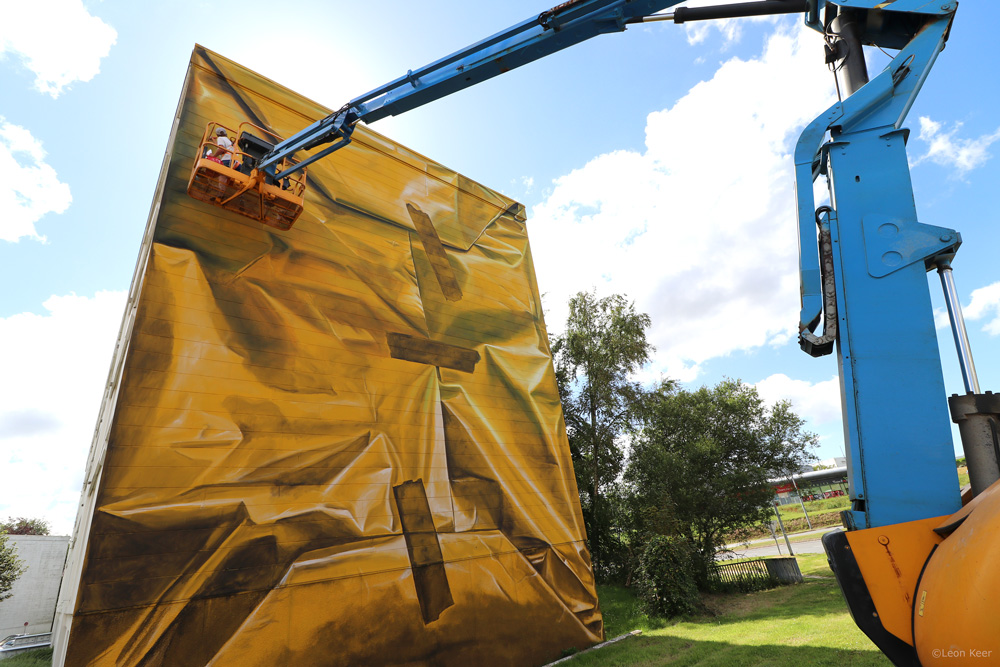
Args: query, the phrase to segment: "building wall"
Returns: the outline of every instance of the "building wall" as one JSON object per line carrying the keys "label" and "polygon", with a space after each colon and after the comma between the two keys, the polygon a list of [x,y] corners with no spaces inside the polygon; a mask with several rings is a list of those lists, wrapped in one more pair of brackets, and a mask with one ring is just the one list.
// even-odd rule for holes
{"label": "building wall", "polygon": [[53,617],[69,540],[69,536],[8,536],[9,541],[16,545],[18,556],[29,568],[14,584],[11,597],[0,603],[0,637],[25,632],[24,623],[29,622],[27,630],[29,634],[51,631]]}
{"label": "building wall", "polygon": [[449,664],[542,664],[604,638],[562,411],[531,258],[523,206],[361,126],[349,147],[309,166],[304,211],[293,227],[282,231],[189,194],[224,190],[220,203],[238,196],[235,171],[201,178],[214,124],[259,138],[268,130],[285,137],[330,113],[321,107],[205,49],[195,47],[146,237],[119,346],[92,449],[53,639],[55,666],[175,664],[306,665]]}

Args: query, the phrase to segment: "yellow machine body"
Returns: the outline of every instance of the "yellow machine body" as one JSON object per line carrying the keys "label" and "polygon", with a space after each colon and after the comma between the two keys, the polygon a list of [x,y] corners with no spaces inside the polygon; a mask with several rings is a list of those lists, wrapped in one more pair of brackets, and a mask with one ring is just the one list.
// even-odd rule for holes
{"label": "yellow machine body", "polygon": [[[203,164],[208,122],[236,128],[243,122],[286,136],[330,111],[201,47],[195,47],[119,346],[121,362],[111,377],[70,558],[55,631],[56,665],[527,665],[544,663],[603,639],[603,627],[522,206],[374,132],[358,127],[350,147],[311,167],[304,206],[294,227],[281,233],[239,213],[188,196]],[[234,178],[213,162],[204,179]]]}
{"label": "yellow machine body", "polygon": [[913,597],[920,574],[929,555],[941,539],[933,530],[944,517],[923,520],[847,533],[847,538],[878,611],[880,621],[886,630],[908,644],[913,645],[912,620]]}
{"label": "yellow machine body", "polygon": [[1000,546],[1000,481],[976,497],[953,515],[825,536],[830,558],[856,622],[897,665],[973,665],[1000,664],[1000,623],[994,613],[996,591],[1000,589],[1000,571],[996,566],[996,555]]}
{"label": "yellow machine body", "polygon": [[997,615],[997,594],[1000,589],[1000,569],[997,564],[1000,551],[1000,481],[979,495],[957,515],[943,522],[937,529],[947,535],[927,562],[917,590],[913,619],[917,651],[922,665],[975,665],[1000,664],[1000,619]]}

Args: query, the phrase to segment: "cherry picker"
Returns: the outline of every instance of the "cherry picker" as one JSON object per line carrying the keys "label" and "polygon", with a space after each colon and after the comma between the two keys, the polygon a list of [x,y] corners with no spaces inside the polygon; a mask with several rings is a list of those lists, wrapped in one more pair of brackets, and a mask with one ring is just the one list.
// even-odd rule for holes
{"label": "cherry picker", "polygon": [[[327,117],[284,140],[259,127],[237,131],[241,170],[217,164],[203,150],[193,168],[189,191],[194,197],[287,230],[309,200],[304,173],[310,164],[350,145],[355,126],[400,114],[596,36],[650,21],[688,21],[770,14],[799,14],[825,41],[826,62],[835,70],[840,99],[804,128],[794,151],[801,286],[800,346],[813,357],[837,352],[841,384],[851,508],[843,513],[844,532],[827,534],[823,544],[856,623],[896,665],[929,665],[952,659],[946,648],[956,646],[1000,656],[1000,629],[992,614],[992,594],[1000,589],[1000,572],[993,559],[1000,539],[1000,399],[980,391],[951,269],[962,240],[957,230],[920,223],[915,207],[906,153],[905,119],[949,35],[958,3],[951,0],[766,0],[713,7],[673,8],[679,0],[571,0],[398,78],[351,101]],[[927,275],[932,270],[940,274],[967,393],[946,399]],[[971,489],[963,497],[958,490],[950,423],[958,423],[970,471]],[[863,52],[865,44],[896,52],[888,66],[870,78]],[[812,184],[822,177],[829,188],[829,205],[816,206]],[[210,123],[203,148],[209,149]]]}

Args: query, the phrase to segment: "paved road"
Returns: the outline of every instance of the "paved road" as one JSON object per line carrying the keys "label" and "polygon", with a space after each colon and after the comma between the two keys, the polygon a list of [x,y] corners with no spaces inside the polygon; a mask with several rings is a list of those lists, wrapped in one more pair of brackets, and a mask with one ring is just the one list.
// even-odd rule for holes
{"label": "paved road", "polygon": [[[729,545],[737,558],[750,558],[770,556],[788,555],[788,550],[784,539],[779,535],[777,539],[779,547],[776,547],[773,539],[755,541],[748,546],[741,545]],[[815,535],[815,539],[799,541],[792,541],[792,550],[794,554],[820,554],[825,553],[821,542],[822,534],[840,529],[825,528],[817,530],[796,534],[795,538],[801,535]]]}

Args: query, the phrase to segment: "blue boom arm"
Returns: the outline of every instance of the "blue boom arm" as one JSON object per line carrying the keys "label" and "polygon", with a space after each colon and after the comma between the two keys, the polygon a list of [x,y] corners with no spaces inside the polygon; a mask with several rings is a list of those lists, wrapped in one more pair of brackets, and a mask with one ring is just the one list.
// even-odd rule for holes
{"label": "blue boom arm", "polygon": [[[804,13],[806,24],[827,36],[829,61],[862,68],[855,88],[805,129],[795,151],[802,307],[799,326],[801,347],[815,357],[839,349],[850,482],[855,508],[846,519],[854,527],[881,525],[949,512],[957,505],[953,468],[943,464],[952,448],[927,286],[922,271],[956,250],[960,237],[952,230],[932,229],[916,221],[901,125],[938,53],[943,48],[956,6],[947,0],[768,0],[711,7],[678,8],[669,14],[657,14],[682,0],[571,0],[398,78],[350,101],[342,108],[278,144],[257,166],[274,177],[275,165],[301,151],[314,151],[283,174],[290,174],[349,144],[355,124],[400,114],[602,34],[624,31],[631,24],[653,20],[684,21],[780,13]],[[901,50],[890,66],[869,83],[860,44]],[[831,205],[816,210],[812,182],[823,174],[830,181]],[[910,378],[905,414],[896,408],[901,377]],[[835,178],[847,172],[836,164],[853,164],[852,182]],[[879,245],[890,227],[898,231],[889,247]],[[873,141],[863,163],[847,162]],[[853,41],[836,42],[853,29]],[[844,215],[856,209],[854,221]],[[813,333],[822,320],[823,333]]]}
{"label": "blue boom arm", "polygon": [[672,14],[655,16],[657,12],[678,4],[683,0],[571,0],[407,74],[352,100],[334,113],[281,142],[261,161],[259,168],[273,175],[276,164],[298,152],[329,144],[326,148],[309,156],[284,173],[288,175],[349,144],[354,127],[360,121],[370,123],[390,115],[397,115],[471,86],[599,35],[624,31],[629,24],[668,18],[677,23],[691,20],[769,14],[809,12],[811,17],[817,16],[817,0],[770,0],[696,9],[681,8]]}
{"label": "blue boom arm", "polygon": [[[799,328],[802,348],[814,356],[831,352],[836,343],[840,373],[852,511],[845,513],[845,524],[852,528],[881,526],[952,513],[960,507],[951,431],[926,272],[951,259],[962,240],[957,231],[918,223],[906,155],[904,120],[948,36],[956,4],[947,1],[899,0],[890,5],[878,0],[829,1],[825,9],[851,12],[861,43],[901,49],[883,71],[822,114],[803,130],[795,152],[802,305]],[[812,182],[824,174],[828,181],[831,205],[815,208]],[[822,317],[825,327],[821,336],[813,333]]]}
{"label": "blue boom arm", "polygon": [[[961,240],[957,232],[922,225],[916,219],[901,125],[948,34],[956,4],[947,0],[768,0],[712,7],[678,8],[670,14],[656,14],[681,0],[571,0],[398,78],[350,101],[336,112],[278,144],[257,167],[273,176],[276,164],[298,152],[320,148],[286,171],[287,175],[349,144],[355,124],[400,114],[601,34],[624,31],[631,23],[668,19],[680,21],[782,13],[804,13],[806,24],[827,36],[829,61],[861,69],[851,91],[804,130],[795,152],[799,227],[801,292],[800,343],[812,355],[828,354],[838,345],[854,510],[846,518],[851,527],[883,525],[951,512],[958,504],[953,466],[946,465],[952,447],[925,272],[942,257],[951,257]],[[861,50],[862,43],[901,50],[889,67],[869,83]],[[830,182],[831,205],[815,209],[812,181],[825,174]],[[909,387],[904,406],[898,387]],[[821,336],[814,333],[821,320],[825,325]]]}
{"label": "blue boom arm", "polygon": [[[713,7],[679,8],[668,14],[656,14],[681,0],[571,0],[353,99],[341,109],[277,145],[258,166],[273,177],[276,164],[297,152],[315,150],[292,169],[301,168],[349,144],[355,125],[402,113],[604,33],[623,32],[629,24],[654,20],[690,20],[801,12],[807,24],[824,35],[828,63],[835,66],[841,99],[805,128],[795,149],[795,166],[802,307],[799,324],[801,348],[815,357],[837,351],[852,507],[841,514],[849,533],[829,534],[823,542],[858,626],[897,664],[918,664],[913,581],[887,594],[877,573],[894,572],[901,583],[924,553],[907,541],[899,554],[915,561],[900,569],[889,550],[888,529],[922,535],[914,525],[925,519],[950,515],[960,507],[950,423],[926,272],[938,268],[949,295],[951,264],[962,239],[956,230],[923,224],[917,218],[905,146],[909,132],[902,125],[949,33],[957,3],[952,0],[771,0]],[[989,451],[983,485],[998,479],[1000,450],[993,413],[975,402],[995,397],[979,395],[970,353],[958,344],[969,391],[975,405],[958,411],[994,422]],[[899,50],[888,66],[869,81],[863,45]],[[825,176],[830,204],[816,207],[813,182]],[[872,528],[881,546],[864,557],[864,546],[875,539]],[[858,559],[850,544],[861,545]],[[886,570],[884,551],[893,567]],[[961,338],[954,318],[956,342]]]}
{"label": "blue boom arm", "polygon": [[[275,165],[301,151],[314,151],[283,174],[289,174],[349,144],[355,124],[400,114],[602,34],[624,31],[632,23],[669,19],[676,23],[692,20],[784,13],[804,13],[806,24],[826,36],[829,61],[853,77],[845,96],[805,129],[795,151],[802,307],[799,326],[802,349],[815,356],[838,350],[853,509],[844,519],[850,527],[878,526],[948,513],[957,507],[951,437],[925,271],[952,256],[961,241],[958,233],[917,222],[905,153],[905,117],[946,40],[957,3],[946,0],[767,0],[710,7],[678,8],[669,14],[657,14],[682,0],[571,0],[398,78],[350,101],[341,109],[278,144],[257,166],[274,177]],[[888,68],[869,82],[861,44],[900,50]],[[830,206],[815,208],[812,182],[825,174],[830,186]],[[907,386],[905,401],[898,391]],[[814,333],[822,320],[822,334]]]}
{"label": "blue boom arm", "polygon": [[[951,514],[960,508],[950,423],[926,272],[938,268],[945,283],[962,237],[955,230],[923,224],[917,218],[905,147],[908,132],[902,125],[948,35],[958,2],[945,0],[770,0],[714,7],[678,8],[671,14],[656,14],[681,0],[571,0],[354,99],[341,109],[277,145],[258,166],[273,177],[276,164],[299,151],[313,151],[292,169],[299,169],[349,144],[355,125],[402,113],[598,35],[623,31],[631,23],[669,19],[676,23],[692,20],[783,13],[804,13],[806,24],[825,35],[828,62],[837,68],[841,99],[805,128],[794,151],[801,283],[800,345],[813,357],[837,351],[852,508],[842,513],[848,532],[824,541],[856,622],[896,664],[915,664],[915,641],[905,629],[894,635],[882,625],[861,571],[845,543],[847,537]],[[899,50],[888,66],[869,82],[862,45]],[[816,207],[813,186],[817,178],[826,177],[830,204]],[[994,429],[989,463],[990,481],[997,479],[1000,450]],[[904,612],[912,615],[913,599],[905,597]],[[969,407],[979,417],[1000,417]],[[895,609],[880,597],[881,609]],[[892,560],[896,578],[903,576]]]}

